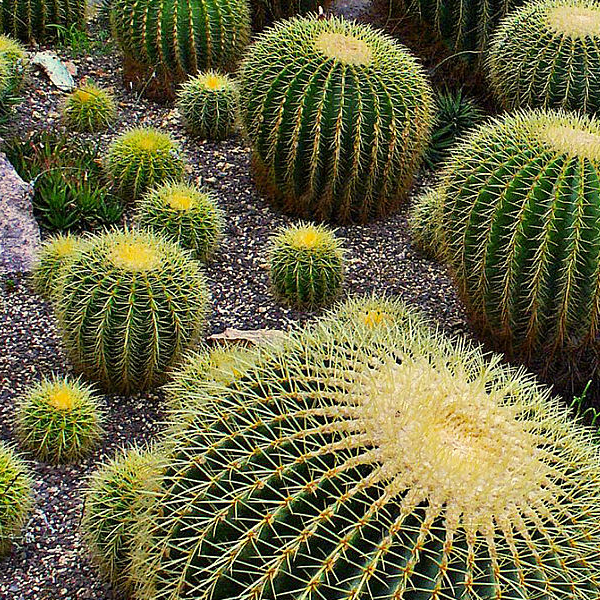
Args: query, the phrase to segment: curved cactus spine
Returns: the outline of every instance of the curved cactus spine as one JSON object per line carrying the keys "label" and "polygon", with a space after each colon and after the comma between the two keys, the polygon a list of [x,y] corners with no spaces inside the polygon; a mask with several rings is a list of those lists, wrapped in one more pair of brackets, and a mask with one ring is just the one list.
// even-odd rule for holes
{"label": "curved cactus spine", "polygon": [[432,118],[432,94],[423,70],[406,48],[367,26],[348,22],[338,18],[322,19],[312,17],[292,19],[276,25],[262,34],[248,52],[239,73],[242,121],[252,146],[252,165],[257,186],[282,210],[309,219],[343,222],[364,222],[395,210],[404,199],[427,144]]}
{"label": "curved cactus spine", "polygon": [[594,113],[600,110],[600,90],[597,84],[600,79],[600,3],[590,0],[543,0],[532,2],[508,15],[502,22],[495,33],[489,52],[487,65],[491,86],[499,103],[507,110],[529,107],[556,108]]}

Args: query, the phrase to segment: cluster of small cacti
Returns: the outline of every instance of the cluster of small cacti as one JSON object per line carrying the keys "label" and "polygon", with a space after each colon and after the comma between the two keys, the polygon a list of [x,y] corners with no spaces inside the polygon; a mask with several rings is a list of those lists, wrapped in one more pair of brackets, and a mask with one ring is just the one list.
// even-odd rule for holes
{"label": "cluster of small cacti", "polygon": [[340,222],[361,222],[390,213],[403,201],[427,145],[433,114],[431,90],[422,69],[406,48],[372,28],[333,17],[322,20],[314,16],[307,18],[296,18],[277,24],[260,36],[248,52],[239,73],[242,121],[252,146],[252,165],[257,186],[281,209],[304,218]]}
{"label": "cluster of small cacti", "polygon": [[109,147],[104,163],[104,167],[116,190],[124,197],[128,199],[136,199],[150,189],[166,181],[181,180],[184,176],[186,164],[177,143],[167,134],[155,128],[140,127],[132,129],[118,136]]}
{"label": "cluster of small cacti", "polygon": [[69,377],[54,377],[50,379],[44,379],[26,391],[18,401],[16,407],[16,433],[22,447],[32,453],[40,460],[52,463],[66,463],[78,460],[90,452],[97,444],[104,433],[102,425],[103,415],[93,389],[80,381]]}
{"label": "cluster of small cacti", "polygon": [[230,70],[236,66],[250,38],[250,15],[247,0],[115,0],[111,4],[111,20],[114,34],[124,54],[125,77],[141,88],[146,94],[163,99],[174,95],[174,86],[197,72],[211,69]]}
{"label": "cluster of small cacti", "polygon": [[269,250],[269,262],[270,280],[276,296],[285,302],[298,308],[314,309],[329,304],[340,294],[344,276],[344,252],[340,241],[330,229],[322,225],[300,224],[284,228],[272,237]]}
{"label": "cluster of small cacti", "polygon": [[169,237],[185,248],[191,250],[198,260],[207,260],[215,250],[223,231],[223,216],[212,193],[193,185],[169,182],[159,187],[155,188],[142,197],[137,207],[136,218],[138,225]]}
{"label": "cluster of small cacti", "polygon": [[194,343],[203,329],[209,294],[204,276],[199,265],[178,245],[150,232],[125,230],[110,232],[88,237],[80,250],[61,269],[53,298],[61,335],[68,355],[77,370],[93,381],[97,381],[108,390],[129,393],[163,383],[169,370],[187,348]]}
{"label": "cluster of small cacti", "polygon": [[191,134],[202,138],[220,140],[229,137],[237,128],[239,109],[239,92],[236,82],[226,75],[220,74],[215,71],[208,71],[186,81],[179,90],[177,96],[177,107],[186,128]]}
{"label": "cluster of small cacti", "polygon": [[96,132],[108,128],[114,121],[116,117],[115,101],[112,94],[107,90],[102,88],[91,82],[87,82],[66,96],[62,109],[62,117],[67,127],[77,132]]}

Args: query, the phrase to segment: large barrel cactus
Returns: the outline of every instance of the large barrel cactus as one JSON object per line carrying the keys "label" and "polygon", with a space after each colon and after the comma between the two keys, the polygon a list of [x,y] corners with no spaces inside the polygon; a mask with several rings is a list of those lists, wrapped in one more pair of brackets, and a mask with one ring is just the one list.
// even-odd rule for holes
{"label": "large barrel cactus", "polygon": [[111,6],[111,19],[114,35],[124,54],[125,60],[124,64],[125,78],[141,88],[145,93],[158,99],[174,96],[174,85],[183,81],[191,74],[210,69],[229,70],[235,67],[249,41],[250,33],[250,16],[248,0],[114,0]]}
{"label": "large barrel cactus", "polygon": [[489,78],[496,97],[501,105],[508,110],[525,107],[559,108],[594,113],[600,110],[600,3],[590,0],[543,0],[530,3],[506,17],[495,32],[488,59]]}
{"label": "large barrel cactus", "polygon": [[252,600],[336,600],[597,599],[600,594],[600,452],[587,430],[571,421],[565,409],[529,376],[503,365],[500,357],[486,358],[480,350],[455,344],[422,329],[390,327],[369,342],[362,328],[330,320],[291,337],[283,349],[268,348],[240,380],[209,398],[202,418],[179,434],[154,509],[140,516],[143,524],[133,562],[140,600]]}
{"label": "large barrel cactus", "polygon": [[252,146],[252,164],[257,184],[282,210],[306,218],[339,222],[363,222],[395,210],[404,198],[427,145],[432,117],[432,94],[422,69],[405,48],[367,26],[351,23],[338,18],[322,19],[309,17],[293,19],[276,25],[261,36],[248,53],[240,71],[242,119]]}

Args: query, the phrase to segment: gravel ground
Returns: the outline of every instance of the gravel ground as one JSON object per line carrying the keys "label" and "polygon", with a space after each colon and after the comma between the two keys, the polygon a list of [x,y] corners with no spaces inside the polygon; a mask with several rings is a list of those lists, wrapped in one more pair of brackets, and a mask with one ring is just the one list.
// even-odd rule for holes
{"label": "gravel ground", "polygon": [[[269,292],[265,256],[266,241],[275,228],[292,220],[276,213],[257,195],[249,175],[249,151],[238,138],[220,143],[199,143],[186,138],[173,108],[149,103],[121,87],[119,57],[109,48],[82,59],[60,51],[61,57],[78,68],[77,79],[89,76],[102,85],[113,87],[119,101],[119,121],[114,130],[98,138],[105,145],[116,132],[133,125],[153,125],[163,127],[180,140],[190,164],[190,179],[201,178],[216,193],[227,216],[227,229],[220,249],[207,269],[213,296],[212,333],[231,327],[243,329],[267,328],[284,329],[313,315],[279,307]],[[107,439],[100,450],[79,465],[53,467],[31,460],[35,481],[36,506],[22,537],[11,554],[0,562],[0,600],[88,600],[108,600],[117,598],[88,561],[77,530],[82,508],[82,486],[88,473],[102,460],[113,455],[118,447],[151,440],[161,429],[161,390],[132,397],[105,396],[109,420]],[[344,238],[348,256],[345,294],[352,295],[375,290],[397,296],[426,312],[442,328],[451,332],[465,332],[466,319],[444,268],[422,257],[409,243],[405,211],[368,226],[339,227],[338,235]],[[5,281],[0,290],[0,438],[12,442],[13,401],[26,387],[44,375],[67,372],[69,368],[61,349],[52,312],[31,290],[26,279],[14,276],[14,285]],[[52,88],[44,77],[34,73],[13,119],[15,131],[59,125],[58,108],[62,94]]]}

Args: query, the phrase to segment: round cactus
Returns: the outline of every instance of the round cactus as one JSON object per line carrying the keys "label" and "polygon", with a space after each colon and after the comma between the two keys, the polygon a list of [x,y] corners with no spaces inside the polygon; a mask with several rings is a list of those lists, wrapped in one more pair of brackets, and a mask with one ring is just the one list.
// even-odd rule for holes
{"label": "round cactus", "polygon": [[145,94],[163,100],[174,95],[174,86],[199,72],[211,69],[232,70],[239,60],[250,38],[250,14],[247,0],[114,0],[111,5],[111,19],[114,34],[124,54],[125,79],[142,88]]}
{"label": "round cactus", "polygon": [[181,87],[178,93],[177,107],[187,130],[192,134],[201,138],[220,140],[225,139],[235,132],[237,124],[239,109],[239,92],[236,83],[229,76],[219,74],[214,71],[208,71],[186,81]]}
{"label": "round cactus", "polygon": [[79,460],[95,447],[104,433],[102,425],[103,415],[93,391],[90,387],[77,380],[67,377],[61,378],[55,377],[51,379],[45,379],[30,388],[19,400],[16,407],[16,432],[22,447],[35,455],[39,460],[55,463],[67,463]]}
{"label": "round cactus", "polygon": [[176,244],[149,232],[116,231],[89,237],[83,249],[61,270],[56,289],[55,302],[60,331],[68,354],[77,369],[109,390],[125,393],[142,390],[164,382],[168,371],[184,351],[197,340],[204,325],[208,294],[205,278],[197,262],[193,260]]}
{"label": "round cactus", "polygon": [[504,117],[478,128],[456,148],[443,173],[438,188],[441,198],[430,221],[440,220],[441,241],[460,294],[477,329],[499,349],[537,368],[539,360],[544,373],[552,366],[562,367],[551,371],[559,378],[564,365],[569,378],[587,380],[598,368],[600,353],[598,330],[600,319],[600,134],[600,123],[592,118],[559,112],[536,111]]}
{"label": "round cactus", "polygon": [[77,132],[95,132],[103,130],[109,127],[115,119],[116,115],[115,103],[112,94],[106,90],[99,87],[93,83],[88,82],[67,95],[62,108],[62,117],[67,127]]}
{"label": "round cactus", "polygon": [[16,41],[9,37],[4,35],[0,35],[0,55],[6,59],[8,63],[9,79],[9,93],[13,94],[18,92],[21,88],[25,79],[28,67],[28,59],[27,54],[23,46]]}
{"label": "round cactus", "polygon": [[527,107],[558,108],[594,113],[600,110],[600,89],[597,83],[600,79],[600,3],[589,0],[542,0],[528,3],[505,18],[495,33],[488,57],[489,79],[496,97],[504,109],[511,110]]}
{"label": "round cactus", "polygon": [[600,592],[597,567],[600,556],[600,451],[590,432],[570,419],[568,411],[530,376],[502,364],[501,358],[418,329],[393,328],[370,344],[344,324],[329,322],[291,336],[282,350],[272,349],[243,378],[208,401],[202,419],[180,436],[166,467],[156,504],[163,510],[139,515],[142,525],[133,562],[138,600],[266,598],[386,600],[409,599],[521,598],[572,599],[577,597],[596,598]]}
{"label": "round cactus", "polygon": [[169,135],[154,128],[134,128],[120,135],[110,146],[104,164],[106,172],[113,182],[114,186],[124,197],[136,199],[148,190],[166,181],[181,180],[185,172],[185,163],[178,145]]}
{"label": "round cactus", "polygon": [[322,225],[299,224],[284,228],[272,238],[269,251],[270,279],[275,294],[283,301],[299,308],[315,308],[328,304],[340,294],[343,280],[344,254],[340,241],[335,237],[334,232]]}
{"label": "round cactus", "polygon": [[412,240],[415,246],[427,256],[434,259],[443,260],[443,254],[445,246],[443,239],[443,225],[441,217],[443,202],[442,194],[434,187],[425,191],[416,201],[412,207],[409,216],[409,224]]}
{"label": "round cactus", "polygon": [[31,480],[26,466],[4,442],[0,441],[0,556],[7,554],[10,549],[13,537],[20,532],[28,517],[33,501]]}
{"label": "round cactus", "polygon": [[37,255],[36,261],[32,269],[32,277],[34,289],[40,296],[46,300],[51,300],[59,272],[64,263],[74,256],[83,243],[81,239],[68,234],[61,234],[53,237],[43,243]]}
{"label": "round cactus", "polygon": [[223,230],[223,216],[212,193],[202,190],[195,186],[177,183],[167,183],[146,193],[138,204],[136,220],[139,225],[169,237],[185,248],[192,250],[195,257],[201,260],[207,260],[216,248]]}
{"label": "round cactus", "polygon": [[261,35],[249,51],[239,73],[242,120],[252,146],[252,163],[256,184],[282,210],[305,218],[341,222],[362,222],[384,215],[397,208],[404,198],[427,145],[433,112],[431,90],[422,69],[407,49],[370,27],[335,18],[323,19],[312,17],[292,19],[276,25]]}
{"label": "round cactus", "polygon": [[88,481],[81,526],[82,535],[95,562],[103,573],[114,585],[123,590],[128,590],[131,546],[135,535],[137,513],[147,504],[148,498],[142,495],[142,490],[155,493],[157,480],[161,467],[161,461],[159,453],[134,447],[122,452],[95,471]]}

